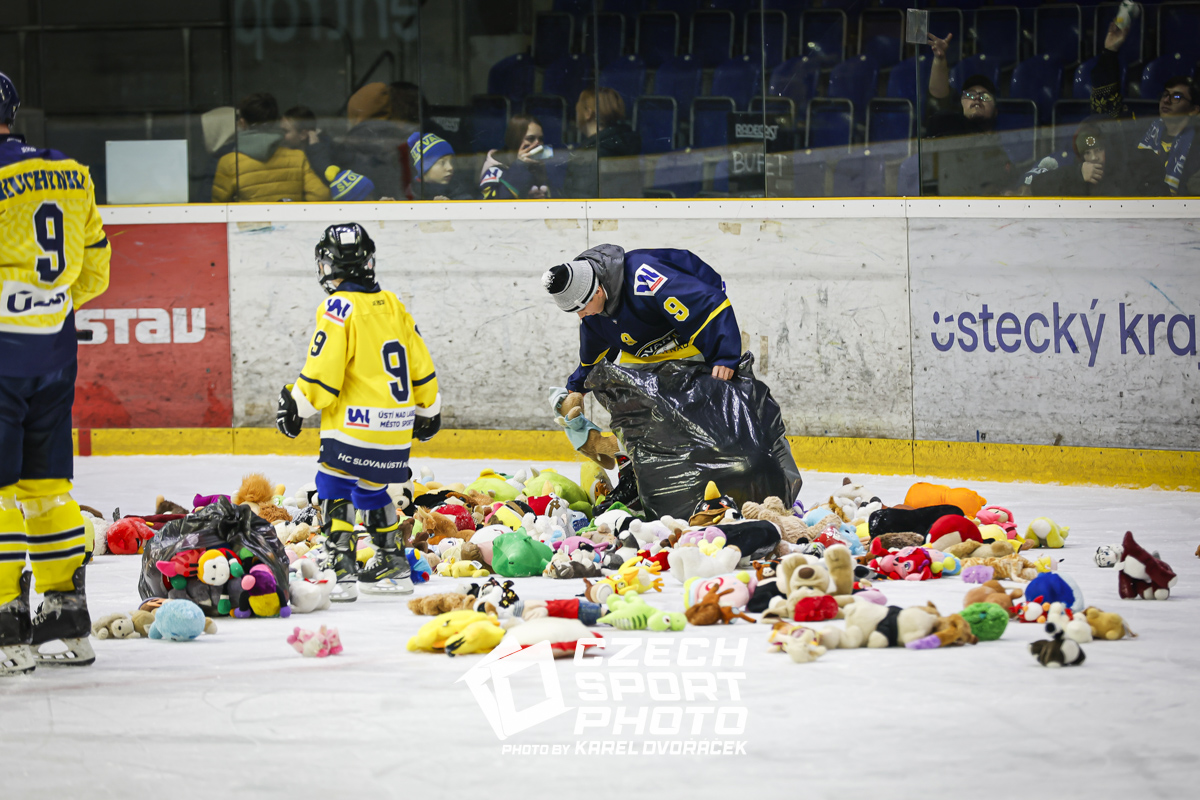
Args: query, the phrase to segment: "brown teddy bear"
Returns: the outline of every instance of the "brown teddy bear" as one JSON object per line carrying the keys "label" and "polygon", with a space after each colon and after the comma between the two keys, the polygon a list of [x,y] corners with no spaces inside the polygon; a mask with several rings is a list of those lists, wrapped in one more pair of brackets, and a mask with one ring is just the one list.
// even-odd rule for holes
{"label": "brown teddy bear", "polygon": [[969,624],[961,615],[954,613],[944,617],[940,617],[935,620],[931,634],[939,639],[939,647],[960,646],[966,644],[975,645],[979,639],[973,634]]}
{"label": "brown teddy bear", "polygon": [[983,584],[968,590],[964,597],[963,608],[975,603],[984,602],[991,602],[1003,608],[1012,615],[1012,609],[1023,597],[1023,592],[1018,589],[1007,590],[996,580],[990,580]]}
{"label": "brown teddy bear", "polygon": [[249,505],[252,511],[261,518],[273,524],[280,521],[291,522],[291,516],[287,511],[274,503],[274,497],[286,494],[286,487],[282,484],[273,486],[265,475],[258,473],[252,473],[243,477],[241,485],[231,498],[233,504],[238,505],[242,504]]}
{"label": "brown teddy bear", "polygon": [[445,538],[453,538],[470,539],[471,531],[459,531],[453,519],[446,515],[418,506],[416,510],[416,519],[422,526],[421,530],[429,544],[435,544]]}
{"label": "brown teddy bear", "polygon": [[145,634],[138,632],[130,615],[123,613],[113,613],[105,616],[95,621],[91,627],[92,635],[99,639],[131,639],[142,638]]}
{"label": "brown teddy bear", "polygon": [[455,592],[446,592],[414,598],[408,601],[408,607],[411,612],[417,615],[434,616],[451,611],[463,609],[471,609],[476,598],[471,595]]}
{"label": "brown teddy bear", "polygon": [[949,554],[961,559],[972,558],[1000,558],[1013,555],[1017,552],[1008,539],[983,543],[973,540],[969,540],[950,546],[943,551]]}
{"label": "brown teddy bear", "polygon": [[902,549],[906,547],[919,547],[925,545],[925,536],[914,532],[893,532],[884,534],[878,537],[882,547],[887,550],[893,550]]}
{"label": "brown teddy bear", "polygon": [[[590,430],[586,441],[577,451],[607,470],[612,470],[617,468],[616,455],[621,452],[621,444],[615,436],[602,436],[598,430]],[[573,392],[560,402],[559,411],[566,420],[571,420],[583,415],[584,394]]]}
{"label": "brown teddy bear", "polygon": [[821,560],[801,554],[793,553],[782,558],[776,568],[776,587],[782,596],[772,597],[769,606],[763,613],[764,617],[794,618],[796,603],[806,597],[829,595],[831,579],[829,569]]}
{"label": "brown teddy bear", "polygon": [[990,557],[986,558],[975,557],[963,559],[962,564],[964,568],[971,566],[992,566],[994,573],[993,577],[997,580],[1031,581],[1039,574],[1036,565],[1023,557],[1015,555],[999,558]]}
{"label": "brown teddy bear", "polygon": [[742,514],[746,519],[763,520],[769,521],[776,525],[780,530],[783,543],[796,544],[802,539],[810,539],[807,535],[808,529],[800,518],[792,514],[787,510],[779,497],[772,496],[766,498],[761,504],[750,501],[743,503]]}

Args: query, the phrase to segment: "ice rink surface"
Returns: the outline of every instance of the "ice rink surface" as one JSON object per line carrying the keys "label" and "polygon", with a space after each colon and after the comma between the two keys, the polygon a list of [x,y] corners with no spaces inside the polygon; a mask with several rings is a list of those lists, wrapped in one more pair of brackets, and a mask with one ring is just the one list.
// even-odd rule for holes
{"label": "ice rink surface", "polygon": [[[413,616],[402,600],[372,598],[289,619],[219,620],[219,634],[187,642],[93,640],[98,659],[91,668],[48,670],[0,682],[0,798],[172,798],[651,797],[715,796],[862,797],[1182,798],[1195,795],[1200,769],[1200,644],[1197,640],[1200,493],[971,482],[989,501],[1012,509],[1020,526],[1043,515],[1071,528],[1066,548],[1051,552],[1082,587],[1087,604],[1122,614],[1139,638],[1087,644],[1082,667],[1055,670],[1039,667],[1025,645],[1044,636],[1040,626],[1011,623],[1000,641],[946,650],[838,650],[804,666],[766,650],[767,625],[739,622],[671,634],[603,632],[639,639],[634,650],[554,663],[567,712],[500,741],[460,676],[485,657],[406,652],[405,643],[427,618]],[[78,501],[108,512],[149,513],[157,493],[186,505],[195,493],[233,492],[243,474],[258,470],[293,489],[312,479],[312,460],[299,457],[88,457],[76,460]],[[1121,601],[1115,572],[1092,564],[1096,545],[1119,542],[1127,529],[1174,567],[1180,582],[1167,602]],[[92,617],[136,608],[138,557],[102,556],[87,571]],[[934,601],[944,614],[959,610],[966,587],[958,577],[929,582],[881,584],[890,604],[905,606]],[[326,659],[304,659],[283,641],[295,625],[315,629],[323,624],[338,627],[346,652]],[[525,463],[425,460],[441,482],[470,481],[485,467],[511,471]],[[582,592],[582,581],[517,579],[522,598],[570,597]],[[739,743],[745,755],[670,755],[671,743],[714,739]],[[887,503],[899,503],[915,478],[854,475]],[[541,701],[543,684],[528,671],[512,678],[517,709]],[[805,504],[825,499],[843,475],[805,473]],[[681,586],[668,576],[664,593],[647,596],[657,608],[682,610]],[[716,699],[684,694],[718,673]],[[637,716],[665,731],[682,718],[680,733],[634,733]],[[416,592],[450,591],[459,581],[436,577]],[[695,708],[745,709],[720,718],[730,733],[716,733],[717,714]],[[578,478],[579,464],[539,464]],[[587,755],[587,748],[606,746],[613,752]],[[667,754],[643,753],[661,743]]]}

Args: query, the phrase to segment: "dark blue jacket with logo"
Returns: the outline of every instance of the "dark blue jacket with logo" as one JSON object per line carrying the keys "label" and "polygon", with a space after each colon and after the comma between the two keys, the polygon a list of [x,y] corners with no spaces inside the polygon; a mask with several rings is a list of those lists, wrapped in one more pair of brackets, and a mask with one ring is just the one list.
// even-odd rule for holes
{"label": "dark blue jacket with logo", "polygon": [[592,368],[603,359],[619,363],[643,364],[701,356],[707,364],[735,368],[741,354],[740,331],[722,279],[718,273],[690,251],[673,249],[631,250],[625,253],[623,281],[619,305],[614,311],[590,316],[581,321],[580,366],[568,378],[567,389],[584,393],[584,383]]}

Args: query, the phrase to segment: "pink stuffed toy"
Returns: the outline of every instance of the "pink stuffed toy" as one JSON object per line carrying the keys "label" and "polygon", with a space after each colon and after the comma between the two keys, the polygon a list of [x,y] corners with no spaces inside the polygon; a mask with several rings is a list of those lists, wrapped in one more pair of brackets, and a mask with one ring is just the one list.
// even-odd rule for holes
{"label": "pink stuffed toy", "polygon": [[689,531],[682,534],[676,546],[698,545],[702,542],[712,542],[719,538],[726,539],[726,533],[718,528],[711,526],[702,531]]}
{"label": "pink stuffed toy", "polygon": [[1017,537],[1018,533],[1014,515],[1007,509],[999,506],[991,505],[980,510],[976,516],[976,522],[981,525],[993,524],[1002,528],[1010,540]]}
{"label": "pink stuffed toy", "polygon": [[868,566],[885,578],[895,580],[921,581],[933,578],[932,565],[931,559],[924,548],[914,547],[906,547],[896,553],[872,560]]}
{"label": "pink stuffed toy", "polygon": [[337,629],[328,629],[322,625],[318,632],[314,632],[296,627],[292,634],[288,636],[286,641],[298,652],[307,657],[317,657],[321,658],[339,654],[343,651]]}
{"label": "pink stuffed toy", "polygon": [[568,555],[573,553],[580,548],[581,545],[586,545],[591,547],[597,555],[602,555],[610,547],[610,543],[606,542],[600,542],[598,543],[584,537],[576,536],[572,536],[562,540],[553,542],[549,545],[553,550],[557,551],[564,547]]}

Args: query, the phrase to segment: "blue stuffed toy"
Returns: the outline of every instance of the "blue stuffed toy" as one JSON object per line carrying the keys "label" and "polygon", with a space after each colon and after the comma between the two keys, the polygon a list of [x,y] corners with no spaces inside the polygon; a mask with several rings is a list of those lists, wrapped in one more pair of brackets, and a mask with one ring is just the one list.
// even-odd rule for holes
{"label": "blue stuffed toy", "polygon": [[1083,593],[1074,580],[1059,573],[1053,572],[1047,572],[1038,575],[1025,588],[1025,595],[1026,602],[1050,603],[1062,603],[1074,612],[1082,611],[1084,607]]}
{"label": "blue stuffed toy", "polygon": [[171,641],[191,641],[205,632],[206,620],[204,613],[196,603],[185,599],[169,599],[164,602],[155,614],[155,619],[148,630],[149,638]]}
{"label": "blue stuffed toy", "polygon": [[433,571],[424,554],[412,548],[405,548],[405,555],[410,567],[410,577],[413,584],[419,584],[428,581]]}

